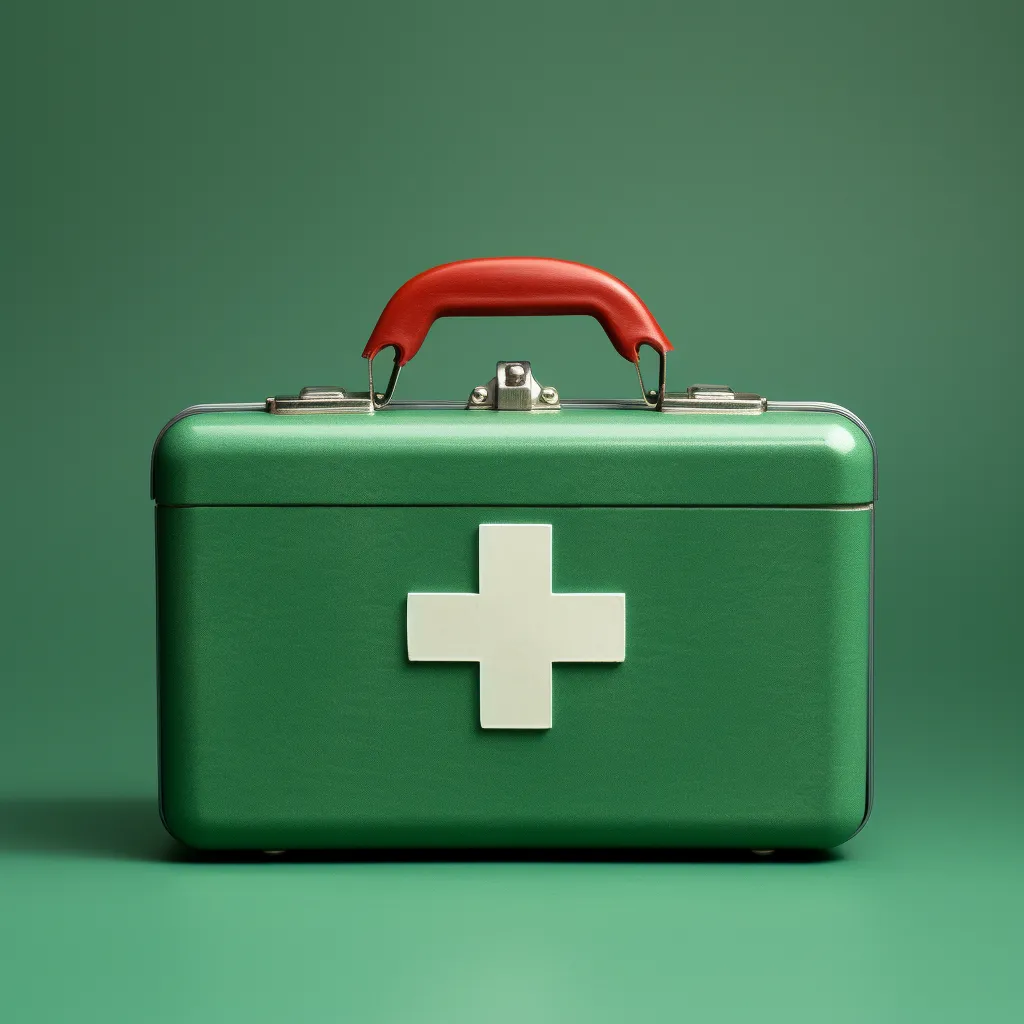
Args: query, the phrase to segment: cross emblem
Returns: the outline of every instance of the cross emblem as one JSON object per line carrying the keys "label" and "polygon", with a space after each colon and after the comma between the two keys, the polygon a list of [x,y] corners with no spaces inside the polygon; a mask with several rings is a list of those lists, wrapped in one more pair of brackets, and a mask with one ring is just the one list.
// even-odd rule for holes
{"label": "cross emblem", "polygon": [[407,609],[408,657],[413,661],[474,661],[480,664],[480,725],[486,729],[549,729],[552,724],[552,662],[622,662],[625,658],[625,594],[556,594],[552,592],[552,525],[481,525],[479,529],[479,593],[409,593]]}

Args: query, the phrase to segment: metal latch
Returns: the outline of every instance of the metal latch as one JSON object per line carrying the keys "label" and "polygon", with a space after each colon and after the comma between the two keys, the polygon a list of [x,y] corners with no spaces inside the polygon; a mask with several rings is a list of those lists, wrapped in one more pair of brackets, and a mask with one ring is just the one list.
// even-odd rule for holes
{"label": "metal latch", "polygon": [[718,385],[695,385],[688,387],[684,393],[665,393],[660,405],[661,411],[668,413],[679,412],[751,414],[756,415],[766,410],[766,399],[755,393],[736,393],[729,387]]}
{"label": "metal latch", "polygon": [[530,362],[526,361],[497,362],[495,377],[486,385],[473,388],[466,407],[470,409],[487,409],[503,411],[545,412],[559,410],[561,406],[556,388],[541,386],[533,376]]}
{"label": "metal latch", "polygon": [[304,414],[315,413],[336,414],[359,413],[373,413],[374,407],[368,392],[349,392],[340,387],[303,387],[298,396],[285,396],[269,397],[266,401],[267,412],[278,414]]}

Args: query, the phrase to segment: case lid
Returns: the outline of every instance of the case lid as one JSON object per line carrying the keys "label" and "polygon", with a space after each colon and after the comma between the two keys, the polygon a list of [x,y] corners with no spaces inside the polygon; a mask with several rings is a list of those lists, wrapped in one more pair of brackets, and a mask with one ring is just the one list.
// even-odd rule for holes
{"label": "case lid", "polygon": [[153,486],[157,503],[169,505],[792,506],[861,505],[875,500],[874,448],[866,431],[843,411],[805,411],[770,406],[760,415],[711,414],[659,415],[639,409],[563,409],[551,414],[514,414],[476,410],[387,408],[372,415],[276,415],[258,411],[198,412],[173,421],[158,440],[154,453]]}

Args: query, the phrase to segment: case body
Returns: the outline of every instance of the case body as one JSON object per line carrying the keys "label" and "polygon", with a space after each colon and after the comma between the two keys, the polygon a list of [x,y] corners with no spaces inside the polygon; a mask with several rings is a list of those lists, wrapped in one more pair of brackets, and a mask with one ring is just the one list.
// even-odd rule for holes
{"label": "case body", "polygon": [[[770,407],[761,415],[661,414],[639,409],[562,409],[551,416],[451,409],[385,409],[373,415],[276,416],[257,411],[200,412],[174,421],[158,441],[154,459],[158,569],[161,815],[172,834],[195,847],[271,849],[421,846],[831,847],[849,839],[866,819],[870,792],[871,562],[875,477],[873,444],[855,420],[833,409]],[[406,648],[406,601],[410,592],[476,592],[478,527],[494,523],[551,525],[554,592],[626,594],[626,655],[623,663],[554,665],[553,726],[545,731],[480,728],[477,664],[410,662]]]}

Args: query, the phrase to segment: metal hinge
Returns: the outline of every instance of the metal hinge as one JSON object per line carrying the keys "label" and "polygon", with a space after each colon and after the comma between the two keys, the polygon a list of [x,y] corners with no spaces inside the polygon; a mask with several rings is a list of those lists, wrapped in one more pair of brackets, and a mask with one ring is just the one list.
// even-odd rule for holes
{"label": "metal hinge", "polygon": [[298,396],[283,396],[271,397],[266,400],[266,412],[278,414],[304,414],[315,413],[336,414],[359,413],[366,414],[373,413],[374,406],[370,399],[369,392],[349,392],[340,387],[303,387]]}
{"label": "metal hinge", "polygon": [[766,399],[755,393],[734,393],[730,387],[716,385],[696,385],[688,387],[684,393],[666,393],[660,404],[660,411],[670,413],[682,412],[747,414],[756,415],[766,410]]}
{"label": "metal hinge", "polygon": [[486,385],[473,388],[466,407],[470,409],[487,409],[503,411],[544,412],[557,411],[561,407],[558,393],[555,388],[541,386],[533,376],[530,362],[526,361],[497,362],[495,377]]}

